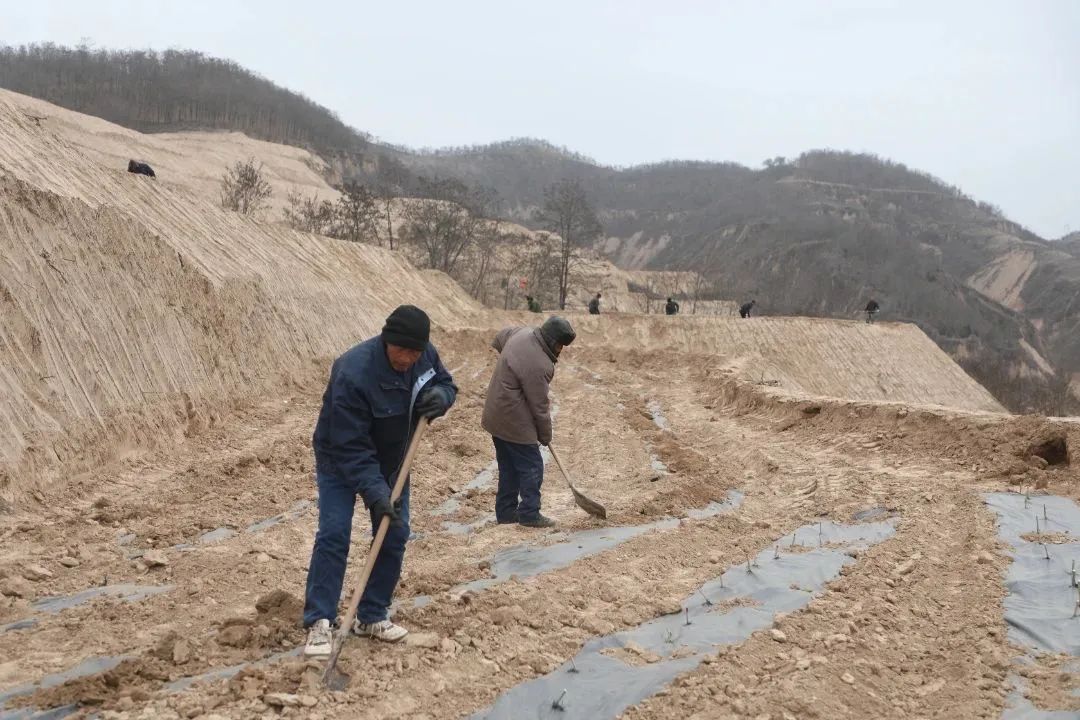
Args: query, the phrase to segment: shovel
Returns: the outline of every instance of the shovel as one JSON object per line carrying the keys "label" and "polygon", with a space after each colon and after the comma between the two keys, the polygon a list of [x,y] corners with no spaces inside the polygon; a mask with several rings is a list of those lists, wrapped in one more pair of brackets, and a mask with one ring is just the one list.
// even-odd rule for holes
{"label": "shovel", "polygon": [[548,449],[551,453],[561,473],[565,479],[573,495],[575,501],[578,506],[589,514],[602,519],[606,519],[606,510],[604,506],[592,500],[581,493],[576,489],[569,475],[565,469],[553,445],[549,444]]}
{"label": "shovel", "polygon": [[[389,528],[390,520],[389,516],[382,516],[367,556],[364,568],[351,599],[349,611],[334,637],[332,651],[322,678],[323,682],[330,690],[339,691],[346,689],[350,681],[350,676],[337,669],[337,662],[355,619],[359,604],[372,572],[375,561],[381,549]],[[400,497],[409,474],[413,460],[421,439],[428,427],[429,419],[421,417],[408,447],[391,493],[391,503],[396,502]]]}

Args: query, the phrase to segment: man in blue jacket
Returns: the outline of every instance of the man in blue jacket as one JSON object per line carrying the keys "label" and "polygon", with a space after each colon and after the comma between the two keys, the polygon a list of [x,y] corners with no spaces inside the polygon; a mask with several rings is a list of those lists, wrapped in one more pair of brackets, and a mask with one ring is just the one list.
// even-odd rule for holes
{"label": "man in blue jacket", "polygon": [[457,388],[429,340],[430,320],[418,307],[403,304],[388,317],[380,335],[355,346],[334,361],[313,438],[319,499],[319,524],[308,572],[303,623],[309,629],[305,656],[326,658],[332,650],[332,623],[336,620],[346,567],[356,497],[360,497],[369,512],[373,533],[384,515],[392,521],[360,603],[353,632],[389,642],[399,642],[409,631],[387,619],[388,611],[400,575],[409,529],[409,484],[395,504],[390,501],[392,485],[420,416],[435,419],[445,414],[456,399]]}

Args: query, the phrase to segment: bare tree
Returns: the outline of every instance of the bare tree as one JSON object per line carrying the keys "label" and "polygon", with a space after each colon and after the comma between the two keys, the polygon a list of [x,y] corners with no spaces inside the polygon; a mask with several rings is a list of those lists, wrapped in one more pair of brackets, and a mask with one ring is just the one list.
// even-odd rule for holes
{"label": "bare tree", "polygon": [[272,194],[271,186],[264,176],[262,163],[256,166],[254,156],[245,161],[237,161],[232,168],[227,169],[221,180],[221,203],[223,208],[236,211],[246,215],[253,213],[263,207]]}
{"label": "bare tree", "polygon": [[531,290],[531,294],[544,305],[548,305],[548,300],[556,300],[559,296],[559,282],[561,263],[561,257],[557,251],[555,244],[547,234],[541,234],[528,261],[528,286]]}
{"label": "bare tree", "polygon": [[329,200],[320,200],[317,194],[308,198],[295,191],[289,193],[287,197],[288,205],[283,212],[285,221],[290,227],[302,231],[317,234],[330,235],[335,215],[335,207]]}
{"label": "bare tree", "polygon": [[547,187],[544,192],[545,203],[538,217],[545,228],[559,236],[558,303],[560,309],[565,309],[572,271],[580,258],[580,250],[588,245],[601,234],[602,228],[581,184],[575,180],[563,180]]}
{"label": "bare tree", "polygon": [[490,191],[472,191],[462,182],[452,179],[429,179],[421,178],[419,182],[420,195],[425,199],[411,202],[405,210],[406,223],[402,236],[417,246],[426,257],[426,265],[452,275],[464,252],[475,243],[487,224],[484,218],[493,200]]}
{"label": "bare tree", "polygon": [[334,208],[332,236],[356,242],[364,241],[373,237],[378,241],[376,225],[379,219],[379,209],[376,204],[376,195],[364,185],[350,182],[339,188],[342,194]]}
{"label": "bare tree", "polygon": [[[392,210],[395,199],[402,196],[406,185],[410,180],[411,176],[404,164],[394,158],[383,156],[379,159],[376,171],[375,197],[381,218],[385,223],[385,232],[390,251],[394,249],[394,235],[392,219]],[[382,244],[381,236],[378,243]]]}
{"label": "bare tree", "polygon": [[329,151],[363,151],[369,149],[369,137],[344,124],[335,114],[302,95],[287,90],[229,60],[214,58],[190,50],[112,50],[95,48],[87,41],[76,47],[64,47],[52,43],[14,47],[0,45],[0,87],[33,96],[145,132],[215,128],[241,131],[253,138]]}
{"label": "bare tree", "polygon": [[476,259],[475,264],[475,273],[471,284],[470,295],[486,305],[488,301],[488,281],[492,271],[499,265],[500,256],[504,254],[505,247],[524,242],[524,238],[517,233],[512,233],[503,231],[501,222],[495,220],[480,229],[475,240]]}
{"label": "bare tree", "polygon": [[708,246],[703,259],[698,259],[693,290],[693,298],[691,314],[696,314],[698,301],[706,284],[706,275],[712,278],[719,276],[719,269],[713,266],[713,258],[720,242],[719,231],[713,233],[707,238]]}

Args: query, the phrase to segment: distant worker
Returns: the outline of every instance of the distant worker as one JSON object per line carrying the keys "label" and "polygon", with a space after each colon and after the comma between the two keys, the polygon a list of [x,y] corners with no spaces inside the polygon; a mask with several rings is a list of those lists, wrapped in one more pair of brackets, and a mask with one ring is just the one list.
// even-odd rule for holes
{"label": "distant worker", "polygon": [[541,489],[545,467],[539,445],[547,446],[553,437],[549,397],[549,387],[561,350],[575,341],[575,333],[569,321],[553,315],[539,327],[507,327],[499,332],[491,345],[500,355],[488,387],[482,418],[482,427],[492,435],[498,468],[498,484],[495,505],[496,522],[500,524],[518,523],[523,526],[541,528],[554,526],[555,522],[541,514]]}
{"label": "distant worker", "polygon": [[680,305],[676,302],[670,297],[668,297],[665,307],[665,314],[670,316],[678,314],[680,310]]}
{"label": "distant worker", "polygon": [[151,177],[156,177],[155,173],[149,164],[142,162],[138,162],[134,160],[129,160],[128,169],[128,173],[141,174]]}
{"label": "distant worker", "polygon": [[880,304],[872,298],[867,304],[865,308],[866,318],[867,323],[873,323],[873,318],[880,310]]}
{"label": "distant worker", "polygon": [[751,311],[756,304],[756,300],[750,300],[752,301],[743,304],[739,309],[739,313],[741,318],[749,318],[751,314]]}
{"label": "distant worker", "polygon": [[527,295],[526,298],[529,312],[538,313],[542,312],[541,304],[530,295]]}
{"label": "distant worker", "polygon": [[596,315],[600,314],[600,307],[601,293],[598,292],[594,298],[589,302],[588,306],[588,310],[589,314]]}

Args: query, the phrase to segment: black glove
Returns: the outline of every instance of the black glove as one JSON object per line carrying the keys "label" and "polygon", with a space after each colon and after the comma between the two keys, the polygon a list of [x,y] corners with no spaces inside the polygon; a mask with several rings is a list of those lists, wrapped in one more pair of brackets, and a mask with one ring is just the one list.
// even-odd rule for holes
{"label": "black glove", "polygon": [[401,528],[404,523],[401,514],[401,498],[391,504],[389,497],[377,499],[372,505],[371,509],[374,514],[377,523],[381,521],[382,516],[386,516],[390,518],[390,527]]}
{"label": "black glove", "polygon": [[452,402],[450,391],[446,388],[439,386],[434,386],[423,391],[418,398],[415,405],[415,409],[418,414],[431,420],[441,417],[449,410]]}

